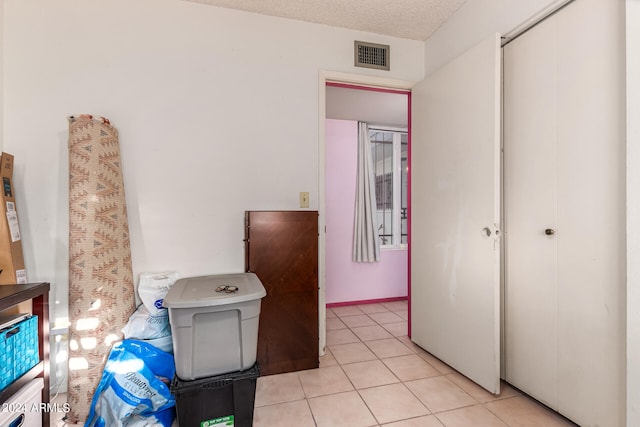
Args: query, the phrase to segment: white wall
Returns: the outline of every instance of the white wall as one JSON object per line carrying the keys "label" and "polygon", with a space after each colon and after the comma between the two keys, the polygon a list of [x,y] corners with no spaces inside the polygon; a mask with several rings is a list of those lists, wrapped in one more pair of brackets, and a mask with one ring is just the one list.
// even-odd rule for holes
{"label": "white wall", "polygon": [[[243,216],[245,209],[298,209],[298,192],[310,191],[310,209],[318,209],[319,117],[318,81],[320,69],[408,80],[422,79],[424,66],[424,43],[246,13],[175,0],[87,0],[80,2],[69,0],[5,0],[5,151],[15,154],[15,182],[23,236],[23,248],[30,281],[51,280],[55,316],[66,316],[68,255],[67,172],[67,116],[82,113],[107,116],[119,131],[130,230],[134,273],[173,269],[185,276],[242,271],[244,267]],[[353,68],[353,39],[391,44],[391,72]]]}
{"label": "white wall", "polygon": [[626,18],[627,100],[627,230],[627,266],[628,270],[627,281],[627,426],[640,426],[640,357],[640,262],[640,200],[640,126],[638,119],[640,115],[640,54],[640,25],[640,0],[626,0]]}
{"label": "white wall", "polygon": [[559,3],[565,0],[470,0],[465,3],[452,17],[426,40],[425,53],[425,74],[437,69],[495,32],[505,34],[517,27],[531,17],[548,8],[550,4]]}

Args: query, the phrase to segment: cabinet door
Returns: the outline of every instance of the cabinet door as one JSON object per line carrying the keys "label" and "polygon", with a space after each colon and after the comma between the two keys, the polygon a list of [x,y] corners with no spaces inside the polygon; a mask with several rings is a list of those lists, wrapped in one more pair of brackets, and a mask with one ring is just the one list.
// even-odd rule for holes
{"label": "cabinet door", "polygon": [[246,270],[255,273],[264,285],[267,295],[262,300],[259,328],[257,358],[262,375],[267,375],[314,368],[319,367],[318,292],[318,211],[251,211],[246,213]]}

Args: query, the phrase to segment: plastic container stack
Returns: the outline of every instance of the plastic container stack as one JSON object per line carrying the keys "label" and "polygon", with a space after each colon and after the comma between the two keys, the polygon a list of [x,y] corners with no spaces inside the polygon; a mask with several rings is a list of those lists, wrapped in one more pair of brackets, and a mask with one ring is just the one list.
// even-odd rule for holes
{"label": "plastic container stack", "polygon": [[259,369],[256,362],[258,330],[261,300],[267,293],[255,273],[240,273],[186,278],[176,281],[164,298],[164,307],[168,307],[176,366],[176,377],[171,385],[171,391],[175,395],[179,426],[202,425],[248,427],[252,426],[256,382],[259,375]]}

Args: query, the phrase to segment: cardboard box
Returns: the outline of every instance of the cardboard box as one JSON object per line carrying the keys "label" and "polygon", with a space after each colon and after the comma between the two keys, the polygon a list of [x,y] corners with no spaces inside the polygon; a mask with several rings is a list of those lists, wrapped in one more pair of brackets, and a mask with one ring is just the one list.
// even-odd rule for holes
{"label": "cardboard box", "polygon": [[14,156],[3,152],[0,158],[0,176],[2,187],[0,191],[0,285],[5,284],[20,284],[27,283],[18,218],[15,196],[12,179],[13,173]]}

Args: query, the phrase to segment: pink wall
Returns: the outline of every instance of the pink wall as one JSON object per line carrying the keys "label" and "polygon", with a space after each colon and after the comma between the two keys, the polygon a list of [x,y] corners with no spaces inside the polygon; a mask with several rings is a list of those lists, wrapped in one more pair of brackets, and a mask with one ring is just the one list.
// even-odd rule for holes
{"label": "pink wall", "polygon": [[377,263],[355,263],[351,261],[357,156],[357,122],[351,121],[327,119],[326,124],[326,144],[325,148],[326,166],[326,300],[327,304],[402,297],[406,297],[408,288],[408,251],[395,249],[381,250],[381,261]]}

